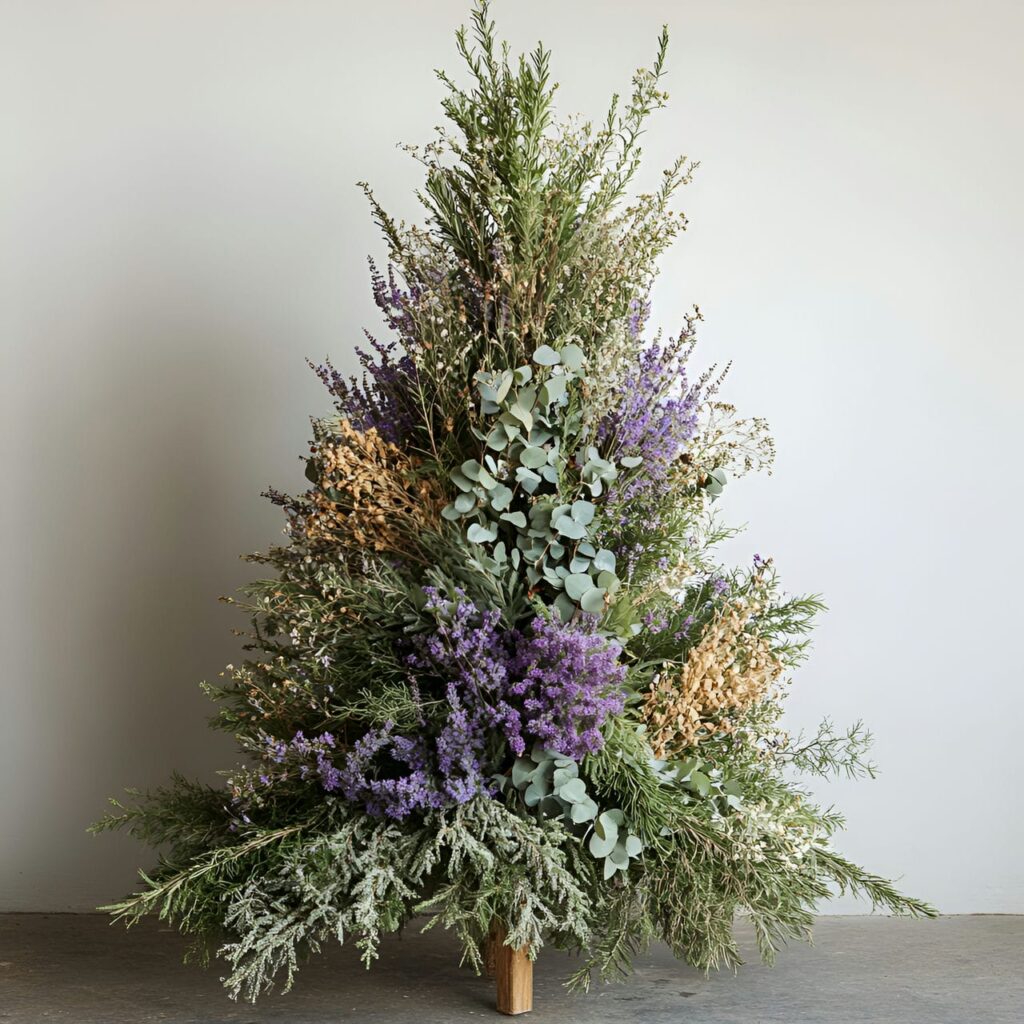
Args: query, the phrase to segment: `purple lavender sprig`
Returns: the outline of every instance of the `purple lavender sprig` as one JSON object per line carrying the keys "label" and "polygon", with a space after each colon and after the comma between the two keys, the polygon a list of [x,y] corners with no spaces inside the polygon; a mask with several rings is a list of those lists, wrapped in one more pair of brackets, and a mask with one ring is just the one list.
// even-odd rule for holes
{"label": "purple lavender sprig", "polygon": [[419,342],[414,311],[419,300],[419,291],[414,287],[404,291],[398,284],[393,267],[389,267],[386,279],[370,258],[371,285],[375,303],[383,314],[387,324],[398,336],[397,340],[382,344],[365,331],[372,353],[356,346],[356,351],[362,370],[362,377],[344,377],[327,359],[321,364],[309,363],[333,397],[338,414],[360,430],[375,429],[388,441],[401,444],[415,428],[420,418],[417,406],[417,371],[415,361],[408,353],[415,350]]}
{"label": "purple lavender sprig", "polygon": [[609,716],[622,712],[624,705],[623,685],[626,669],[619,659],[622,647],[595,632],[592,622],[580,627],[538,617],[534,619],[526,635],[517,636],[509,668],[514,680],[509,688],[509,695],[520,702],[522,731],[538,740],[546,746],[578,761],[603,746],[602,726]]}
{"label": "purple lavender sprig", "polygon": [[354,376],[346,377],[335,368],[329,359],[320,364],[309,363],[332,396],[338,415],[347,420],[358,430],[376,429],[386,441],[399,444],[413,432],[419,420],[416,404],[416,367],[409,355],[398,355],[397,343],[382,344],[371,336],[366,335],[375,353],[369,353],[357,346],[356,350],[363,372],[361,380]]}
{"label": "purple lavender sprig", "polygon": [[415,350],[420,341],[415,318],[413,314],[421,296],[421,290],[414,285],[405,291],[399,286],[393,265],[389,265],[386,279],[380,272],[373,258],[367,258],[370,268],[372,291],[375,303],[382,313],[389,327],[397,333],[406,351]]}
{"label": "purple lavender sprig", "polygon": [[569,624],[537,617],[522,631],[503,627],[497,610],[481,611],[459,590],[451,601],[434,588],[427,588],[427,609],[437,617],[435,629],[414,637],[407,659],[413,692],[444,693],[440,713],[433,713],[414,737],[397,734],[392,723],[367,732],[344,752],[331,732],[308,738],[300,731],[289,741],[265,735],[260,753],[263,765],[256,776],[264,788],[291,778],[316,779],[326,793],[340,793],[372,815],[402,820],[417,812],[493,794],[492,776],[497,769],[495,739],[503,740],[512,754],[523,755],[529,743],[538,742],[578,761],[601,748],[604,721],[624,708],[625,666],[620,662],[621,646],[598,633],[592,621]]}
{"label": "purple lavender sprig", "polygon": [[362,805],[371,815],[402,820],[419,811],[442,806],[448,802],[438,789],[427,744],[422,738],[411,738],[393,734],[393,724],[388,723],[384,727],[368,732],[354,744],[337,776],[338,786],[348,800]]}
{"label": "purple lavender sprig", "polygon": [[524,630],[500,629],[497,611],[480,611],[460,593],[450,602],[434,589],[428,589],[428,608],[439,615],[437,630],[416,639],[416,650],[406,659],[413,670],[447,678],[449,702],[453,691],[478,727],[500,731],[514,754],[523,754],[529,741],[536,740],[577,760],[599,749],[603,741],[600,730],[608,716],[623,710],[622,685],[626,670],[619,660],[620,646],[597,633],[592,622],[569,624],[537,617]]}
{"label": "purple lavender sprig", "polygon": [[[699,387],[688,385],[685,365],[693,344],[692,334],[685,332],[663,345],[657,341],[639,351],[636,364],[628,371],[616,389],[617,404],[598,426],[598,438],[607,453],[617,461],[628,456],[642,458],[640,466],[612,488],[608,497],[609,504],[624,504],[635,499],[656,497],[663,489],[672,467],[696,432],[700,393]],[[642,319],[636,313],[638,329]]]}

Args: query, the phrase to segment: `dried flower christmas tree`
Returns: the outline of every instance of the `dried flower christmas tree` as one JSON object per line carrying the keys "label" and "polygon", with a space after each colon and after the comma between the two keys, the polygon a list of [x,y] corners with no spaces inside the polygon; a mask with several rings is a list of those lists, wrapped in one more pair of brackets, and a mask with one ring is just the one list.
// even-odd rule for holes
{"label": "dried flower christmas tree", "polygon": [[425,227],[397,224],[366,190],[388,246],[387,276],[372,268],[373,292],[394,339],[362,355],[363,379],[347,380],[328,363],[317,368],[335,403],[335,414],[316,423],[303,495],[269,495],[287,514],[286,543],[252,559],[275,574],[246,588],[250,657],[209,693],[219,704],[218,725],[236,737],[246,760],[219,789],[176,779],[103,820],[167,850],[139,893],[109,909],[129,923],[155,911],[229,961],[229,991],[254,997],[281,974],[290,986],[300,957],[331,939],[355,939],[369,964],[382,937],[425,911],[459,935],[474,966],[493,925],[534,956],[545,942],[583,953],[573,984],[625,974],[635,953],[654,938],[702,968],[739,962],[732,927],[737,913],[749,916],[766,959],[787,938],[808,936],[815,905],[834,888],[854,890],[892,913],[928,914],[931,909],[842,858],[829,844],[842,820],[814,805],[791,772],[869,774],[863,729],[794,740],[779,728],[782,679],[802,659],[818,599],[783,596],[769,561],[735,572],[716,566],[712,548],[725,534],[710,509],[729,477],[769,465],[774,451],[763,424],[715,400],[719,378],[687,375],[699,313],[674,338],[644,337],[657,258],[686,223],[669,206],[693,165],[677,160],[654,193],[629,195],[646,117],[663,104],[664,33],[653,68],[637,71],[629,101],[614,101],[604,122],[554,124],[547,52],[540,47],[514,64],[495,39],[486,1],[457,38],[469,84],[442,75],[449,130],[414,154],[425,167]]}

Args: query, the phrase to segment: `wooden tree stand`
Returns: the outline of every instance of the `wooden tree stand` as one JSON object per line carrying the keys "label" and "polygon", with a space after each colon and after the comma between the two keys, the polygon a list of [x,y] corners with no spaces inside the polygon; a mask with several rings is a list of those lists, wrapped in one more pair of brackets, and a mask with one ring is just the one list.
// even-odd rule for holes
{"label": "wooden tree stand", "polygon": [[514,949],[505,944],[507,932],[499,922],[493,922],[485,951],[486,973],[496,979],[496,1005],[499,1012],[506,1015],[516,1015],[533,1010],[533,964],[528,955],[527,947]]}

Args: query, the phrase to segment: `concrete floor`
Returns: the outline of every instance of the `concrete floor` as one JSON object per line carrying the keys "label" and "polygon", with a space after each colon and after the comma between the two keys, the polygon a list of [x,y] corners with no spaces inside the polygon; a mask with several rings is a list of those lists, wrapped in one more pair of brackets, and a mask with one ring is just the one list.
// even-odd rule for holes
{"label": "concrete floor", "polygon": [[[676,963],[662,947],[639,960],[636,973],[626,984],[603,987],[585,996],[569,996],[560,985],[571,964],[563,954],[544,954],[536,966],[535,1010],[527,1019],[533,1024],[614,1024],[641,1021],[645,1024],[768,1024],[850,1024],[864,1022],[948,1024],[1024,1022],[1024,916],[977,916],[918,921],[855,917],[822,919],[817,926],[817,947],[791,947],[772,970],[753,961],[739,972],[704,975]],[[372,972],[364,971],[353,948],[338,949],[304,967],[292,994],[268,996],[255,1007],[231,1002],[220,987],[216,968],[207,972],[181,965],[182,939],[152,920],[127,933],[96,915],[0,915],[0,1021],[32,1024],[36,1022],[222,1024],[362,1022],[369,1024],[446,1024],[450,1021],[500,1019],[493,1011],[492,984],[459,967],[455,944],[439,931],[391,938]]]}

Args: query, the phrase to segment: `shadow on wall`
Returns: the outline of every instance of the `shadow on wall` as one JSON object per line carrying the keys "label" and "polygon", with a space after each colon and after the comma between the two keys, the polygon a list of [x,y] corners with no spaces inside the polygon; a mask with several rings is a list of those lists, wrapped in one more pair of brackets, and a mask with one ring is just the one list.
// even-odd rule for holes
{"label": "shadow on wall", "polygon": [[[6,833],[0,899],[5,909],[87,909],[125,893],[137,865],[148,866],[153,856],[124,836],[83,837],[82,831],[104,811],[106,797],[129,785],[149,787],[165,780],[172,766],[215,782],[214,770],[235,763],[231,740],[205,728],[212,708],[197,686],[238,655],[239,644],[229,631],[244,620],[215,601],[260,570],[237,560],[237,553],[274,543],[282,522],[278,511],[257,496],[270,478],[286,489],[297,482],[304,424],[291,402],[276,401],[282,378],[261,356],[259,329],[245,312],[205,301],[195,288],[150,289],[126,281],[127,301],[96,304],[108,315],[92,323],[62,323],[77,335],[73,345],[59,346],[66,358],[35,377],[45,386],[22,490],[27,497],[15,560],[21,571],[20,643],[31,655],[15,683],[22,707],[8,720],[20,772],[3,801],[22,826]],[[46,899],[38,897],[39,875],[52,879]],[[270,413],[284,407],[280,423]]]}

